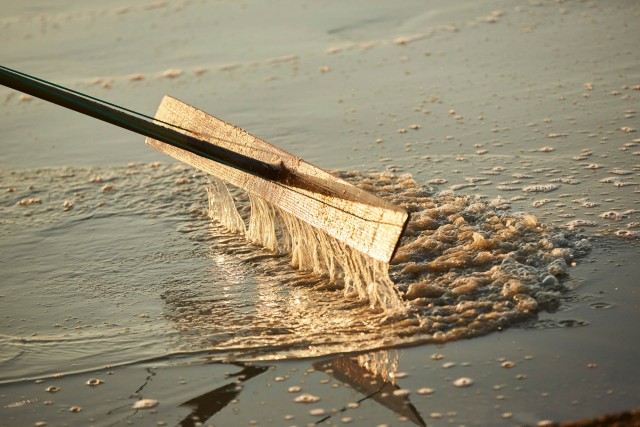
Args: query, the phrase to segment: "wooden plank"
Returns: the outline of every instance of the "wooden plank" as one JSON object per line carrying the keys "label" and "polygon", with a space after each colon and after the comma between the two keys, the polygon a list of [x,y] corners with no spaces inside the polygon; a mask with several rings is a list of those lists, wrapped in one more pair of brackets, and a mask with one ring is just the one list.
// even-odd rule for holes
{"label": "wooden plank", "polygon": [[408,214],[405,210],[354,186],[252,135],[241,129],[169,96],[164,96],[156,114],[156,123],[165,126],[162,122],[170,123],[181,128],[177,130],[208,142],[265,162],[283,165],[286,171],[281,181],[277,182],[263,179],[243,171],[202,157],[151,138],[147,138],[147,143],[154,148],[233,185],[258,196],[354,248],[380,261],[389,262],[394,253],[408,218]]}

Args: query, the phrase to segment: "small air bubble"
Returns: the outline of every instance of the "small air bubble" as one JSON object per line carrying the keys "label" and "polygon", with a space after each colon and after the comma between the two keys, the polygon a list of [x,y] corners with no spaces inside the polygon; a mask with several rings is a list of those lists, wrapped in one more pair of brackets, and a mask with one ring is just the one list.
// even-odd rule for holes
{"label": "small air bubble", "polygon": [[314,403],[320,401],[320,397],[310,394],[302,394],[294,398],[294,402],[299,403],[303,403],[307,404],[310,403]]}
{"label": "small air bubble", "polygon": [[470,378],[466,377],[463,377],[456,379],[453,383],[454,386],[461,388],[468,387],[473,384],[473,380]]}
{"label": "small air bubble", "polygon": [[143,399],[136,401],[132,406],[133,409],[148,409],[153,408],[157,406],[159,402],[157,400],[153,399]]}

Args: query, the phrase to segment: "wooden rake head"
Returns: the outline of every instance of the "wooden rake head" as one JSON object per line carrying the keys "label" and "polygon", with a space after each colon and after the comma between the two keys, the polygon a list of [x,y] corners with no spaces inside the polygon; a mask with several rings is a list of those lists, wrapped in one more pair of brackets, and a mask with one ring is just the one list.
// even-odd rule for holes
{"label": "wooden rake head", "polygon": [[170,96],[164,96],[155,117],[158,125],[164,126],[168,123],[176,126],[179,131],[210,144],[214,147],[220,147],[274,166],[281,171],[276,178],[263,178],[252,172],[236,168],[232,165],[216,162],[153,138],[147,138],[147,144],[158,150],[260,198],[365,254],[377,260],[388,263],[394,254],[409,217],[407,211],[326,172],[285,151],[262,140],[233,125],[225,122]]}

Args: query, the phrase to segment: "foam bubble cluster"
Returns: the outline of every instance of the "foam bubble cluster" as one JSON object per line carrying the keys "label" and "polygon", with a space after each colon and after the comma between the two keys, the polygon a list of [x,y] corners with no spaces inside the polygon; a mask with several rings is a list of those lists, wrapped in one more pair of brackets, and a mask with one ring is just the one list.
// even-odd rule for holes
{"label": "foam bubble cluster", "polygon": [[391,263],[390,276],[411,306],[419,321],[414,327],[441,339],[471,336],[484,329],[500,328],[535,315],[539,310],[554,310],[566,288],[563,282],[570,265],[590,252],[592,243],[584,236],[545,226],[532,214],[510,214],[501,203],[486,202],[471,196],[459,196],[450,192],[436,193],[434,189],[417,184],[409,174],[376,173],[365,175],[350,173],[344,177],[358,182],[362,188],[376,193],[407,209],[412,215],[398,250]]}

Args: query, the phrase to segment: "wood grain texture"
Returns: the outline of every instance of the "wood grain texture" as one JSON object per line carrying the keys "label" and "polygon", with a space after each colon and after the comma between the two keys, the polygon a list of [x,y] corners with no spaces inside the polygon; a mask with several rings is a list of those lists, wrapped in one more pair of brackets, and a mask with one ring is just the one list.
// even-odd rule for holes
{"label": "wood grain texture", "polygon": [[388,262],[393,255],[408,218],[408,214],[405,210],[354,186],[252,135],[241,129],[169,96],[164,96],[155,117],[159,125],[168,126],[159,121],[173,124],[183,129],[178,130],[208,142],[266,162],[283,165],[286,172],[280,182],[266,180],[230,166],[213,161],[147,137],[147,144],[156,149],[261,198],[377,260]]}

